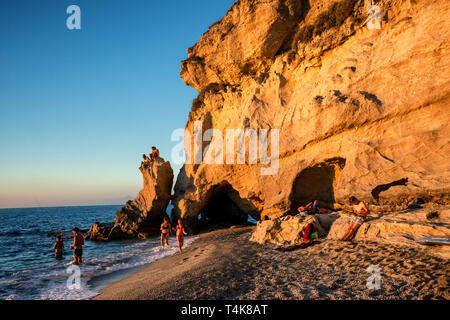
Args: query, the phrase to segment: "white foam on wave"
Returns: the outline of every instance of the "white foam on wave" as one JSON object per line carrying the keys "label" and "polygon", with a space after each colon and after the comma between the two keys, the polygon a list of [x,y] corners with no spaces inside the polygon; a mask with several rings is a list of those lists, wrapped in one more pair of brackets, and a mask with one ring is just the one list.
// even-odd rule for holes
{"label": "white foam on wave", "polygon": [[[35,290],[24,290],[19,294],[14,294],[2,298],[5,299],[34,299],[67,300],[80,300],[89,299],[99,294],[87,283],[93,278],[110,274],[114,272],[142,266],[174,254],[178,252],[178,247],[175,240],[171,239],[172,245],[162,250],[158,239],[151,239],[146,241],[141,241],[128,245],[116,250],[113,254],[97,257],[91,257],[87,254],[83,264],[80,267],[81,274],[80,283],[80,289],[69,289],[67,282],[72,273],[67,273],[67,269],[72,263],[66,263],[53,270],[44,269],[40,270],[30,270],[18,272],[8,279],[0,279],[0,285],[20,285],[24,287],[31,287]],[[185,248],[195,241],[196,237],[185,237]]]}

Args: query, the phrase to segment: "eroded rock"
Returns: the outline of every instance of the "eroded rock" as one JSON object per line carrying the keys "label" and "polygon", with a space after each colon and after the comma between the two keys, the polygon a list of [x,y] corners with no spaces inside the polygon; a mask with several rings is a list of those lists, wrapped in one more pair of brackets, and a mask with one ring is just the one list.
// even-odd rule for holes
{"label": "eroded rock", "polygon": [[[351,194],[371,204],[371,191],[376,187],[407,177],[408,185],[390,188],[380,194],[378,204],[387,210],[400,211],[416,198],[450,204],[450,163],[446,157],[450,152],[450,114],[447,109],[450,102],[450,46],[450,19],[450,3],[444,0],[432,1],[415,1],[383,0],[380,4],[386,17],[380,30],[370,30],[356,22],[366,12],[360,1],[353,1],[354,7],[341,23],[308,38],[297,36],[304,26],[316,26],[322,15],[335,1],[310,1],[307,7],[300,1],[275,0],[261,1],[239,0],[227,13],[224,18],[212,26],[188,52],[189,58],[182,64],[181,75],[187,84],[199,90],[199,95],[193,103],[186,129],[193,134],[195,121],[202,123],[204,131],[213,128],[225,134],[226,129],[279,129],[279,168],[274,175],[262,175],[261,170],[266,164],[236,164],[219,164],[185,164],[175,186],[174,213],[184,218],[187,225],[194,228],[199,214],[208,204],[220,186],[227,185],[227,194],[239,209],[257,219],[267,216],[274,219],[316,199],[335,209],[341,208]],[[211,142],[204,141],[202,147],[207,147]]]}
{"label": "eroded rock", "polygon": [[267,243],[271,243],[279,245],[297,245],[302,243],[304,231],[308,224],[313,224],[320,237],[326,236],[326,231],[321,224],[318,217],[314,215],[304,216],[295,216],[286,221],[280,219],[259,221],[254,232],[249,240],[263,244]]}
{"label": "eroded rock", "polygon": [[144,238],[158,235],[161,221],[166,212],[167,206],[171,198],[171,190],[173,182],[173,172],[169,162],[162,158],[158,158],[147,168],[140,168],[143,178],[144,186],[135,199],[127,202],[125,206],[116,212],[116,218],[113,223],[105,224],[97,223],[92,226],[88,234],[88,239],[93,240],[116,240],[126,238]]}

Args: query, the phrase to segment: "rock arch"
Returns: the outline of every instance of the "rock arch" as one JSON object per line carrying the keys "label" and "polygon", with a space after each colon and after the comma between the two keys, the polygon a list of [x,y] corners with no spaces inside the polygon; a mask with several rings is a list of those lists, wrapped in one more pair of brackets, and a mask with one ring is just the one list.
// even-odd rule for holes
{"label": "rock arch", "polygon": [[335,190],[341,172],[345,165],[346,160],[343,158],[332,158],[318,164],[305,168],[298,174],[294,180],[290,197],[290,208],[295,211],[301,205],[305,205],[310,202],[315,200],[319,200],[323,206],[332,208],[335,202]]}
{"label": "rock arch", "polygon": [[204,203],[203,201],[194,219],[190,219],[191,228],[196,232],[215,226],[222,227],[228,227],[232,225],[247,223],[249,215],[255,218],[260,218],[255,213],[256,210],[248,200],[240,197],[239,192],[232,187],[228,182],[223,182],[210,188],[206,194]]}

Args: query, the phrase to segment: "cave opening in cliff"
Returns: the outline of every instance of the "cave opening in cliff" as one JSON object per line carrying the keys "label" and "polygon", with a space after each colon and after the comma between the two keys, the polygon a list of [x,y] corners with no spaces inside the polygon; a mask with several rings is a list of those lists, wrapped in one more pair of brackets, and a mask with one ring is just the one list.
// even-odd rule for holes
{"label": "cave opening in cliff", "polygon": [[345,159],[341,158],[334,158],[313,166],[303,169],[297,176],[294,181],[290,198],[291,206],[291,211],[296,211],[299,206],[303,206],[315,200],[319,201],[323,207],[332,208],[335,202],[335,196],[336,186],[341,172],[345,165]]}
{"label": "cave opening in cliff", "polygon": [[242,199],[236,198],[237,192],[228,185],[224,186],[220,186],[211,192],[209,199],[198,215],[197,226],[197,231],[207,230],[214,228],[225,228],[234,225],[238,225],[247,224],[252,218],[235,203],[238,202]]}

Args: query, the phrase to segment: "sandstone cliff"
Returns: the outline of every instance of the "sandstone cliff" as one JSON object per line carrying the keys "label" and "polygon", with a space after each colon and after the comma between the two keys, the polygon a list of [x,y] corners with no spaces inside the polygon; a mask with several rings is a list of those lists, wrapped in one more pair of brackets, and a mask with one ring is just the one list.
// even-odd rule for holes
{"label": "sandstone cliff", "polygon": [[[184,218],[188,225],[195,229],[198,214],[206,210],[211,199],[218,194],[229,198],[242,212],[258,219],[262,216],[274,218],[293,210],[299,205],[319,198],[329,208],[340,208],[350,194],[372,203],[372,211],[377,208],[370,192],[378,186],[408,177],[408,184],[394,186],[380,194],[377,204],[382,211],[390,204],[395,209],[404,208],[419,197],[426,201],[449,202],[450,179],[449,144],[450,60],[450,3],[445,0],[393,0],[373,1],[381,8],[382,28],[369,30],[364,24],[368,16],[363,1],[238,0],[221,20],[214,24],[188,52],[188,58],[182,62],[181,75],[186,83],[199,91],[198,97],[194,100],[186,127],[192,133],[196,121],[200,121],[204,131],[213,128],[223,132],[227,129],[279,129],[279,169],[274,175],[262,175],[261,170],[266,164],[209,164],[186,164],[178,176],[175,188],[174,213]],[[192,146],[185,142],[185,149],[192,152]]]}
{"label": "sandstone cliff", "polygon": [[159,235],[161,222],[166,213],[166,209],[171,197],[171,192],[173,181],[173,172],[169,161],[165,162],[163,158],[158,158],[147,168],[140,168],[143,178],[143,187],[135,199],[127,202],[125,206],[116,212],[116,219],[111,223],[95,223],[88,232],[88,239],[93,240],[113,240],[138,237],[143,238]]}

